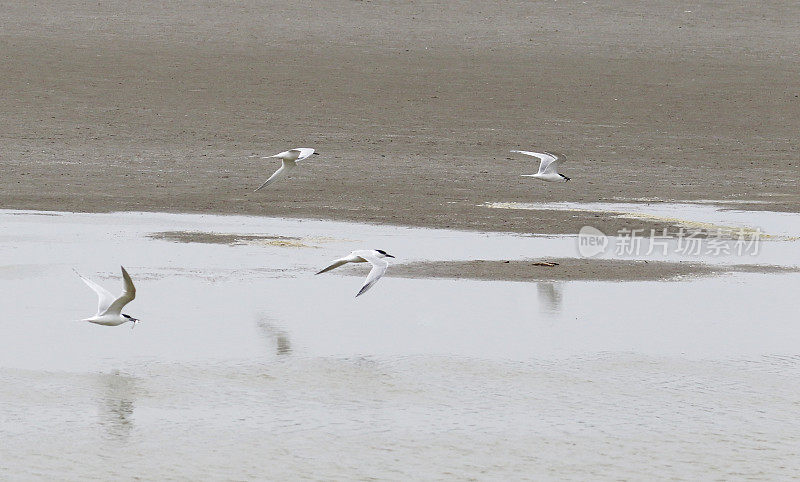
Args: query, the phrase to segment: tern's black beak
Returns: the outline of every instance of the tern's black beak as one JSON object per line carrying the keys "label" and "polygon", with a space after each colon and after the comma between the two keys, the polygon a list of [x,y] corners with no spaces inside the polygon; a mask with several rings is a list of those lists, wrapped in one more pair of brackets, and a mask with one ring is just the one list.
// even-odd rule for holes
{"label": "tern's black beak", "polygon": [[319,153],[317,152],[312,153],[315,155],[319,155]]}
{"label": "tern's black beak", "polygon": [[395,258],[393,255],[388,254],[385,255],[386,257]]}

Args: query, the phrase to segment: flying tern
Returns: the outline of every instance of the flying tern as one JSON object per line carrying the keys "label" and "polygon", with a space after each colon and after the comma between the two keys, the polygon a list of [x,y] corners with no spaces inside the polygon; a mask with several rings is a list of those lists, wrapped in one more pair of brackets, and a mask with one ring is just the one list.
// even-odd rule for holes
{"label": "flying tern", "polygon": [[263,159],[278,158],[282,160],[282,166],[258,188],[254,191],[256,192],[285,176],[297,167],[296,161],[304,160],[312,155],[318,155],[313,148],[294,148],[272,156],[261,157]]}
{"label": "flying tern", "polygon": [[75,271],[78,275],[98,296],[98,305],[97,312],[94,316],[81,320],[101,325],[110,326],[117,326],[128,322],[132,322],[132,329],[140,320],[121,312],[122,308],[135,298],[136,290],[134,285],[130,277],[125,268],[121,266],[121,270],[124,283],[124,292],[117,298],[101,286],[89,279],[84,277]]}
{"label": "flying tern", "polygon": [[557,167],[564,159],[562,157],[546,152],[541,153],[519,150],[513,150],[509,152],[524,154],[540,159],[539,171],[535,174],[521,175],[524,177],[533,177],[544,181],[553,182],[565,182],[570,180],[570,178],[557,172]]}
{"label": "flying tern", "polygon": [[332,264],[315,274],[321,274],[334,269],[348,263],[356,263],[369,262],[372,266],[372,268],[356,296],[357,297],[361,295],[371,288],[385,273],[389,265],[388,261],[384,258],[393,258],[395,257],[379,249],[374,250],[358,250],[351,252],[348,256],[335,260]]}

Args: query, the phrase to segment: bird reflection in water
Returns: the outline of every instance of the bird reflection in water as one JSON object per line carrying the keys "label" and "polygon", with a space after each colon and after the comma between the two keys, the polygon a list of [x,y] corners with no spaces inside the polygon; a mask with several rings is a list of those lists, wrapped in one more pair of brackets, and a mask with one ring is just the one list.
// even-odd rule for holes
{"label": "bird reflection in water", "polygon": [[268,319],[263,318],[257,323],[261,331],[274,347],[276,355],[285,356],[292,353],[292,346],[287,332]]}
{"label": "bird reflection in water", "polygon": [[138,390],[137,379],[114,371],[115,372],[98,375],[99,405],[100,424],[109,436],[115,439],[126,439],[130,434],[133,428],[133,421],[134,403]]}
{"label": "bird reflection in water", "polygon": [[563,287],[560,283],[546,282],[539,282],[537,285],[537,290],[540,309],[545,313],[554,314],[561,313],[563,297],[562,293]]}

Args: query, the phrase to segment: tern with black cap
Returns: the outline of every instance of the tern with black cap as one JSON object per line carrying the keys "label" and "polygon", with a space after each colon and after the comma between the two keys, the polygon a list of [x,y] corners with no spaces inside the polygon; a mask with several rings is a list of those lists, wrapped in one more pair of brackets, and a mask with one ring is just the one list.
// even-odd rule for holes
{"label": "tern with black cap", "polygon": [[348,263],[357,263],[368,262],[373,266],[360,290],[356,295],[356,297],[360,296],[372,287],[384,274],[388,268],[389,264],[386,258],[395,258],[383,250],[377,249],[375,250],[359,250],[351,252],[348,256],[335,260],[332,264],[315,274],[321,274],[334,269]]}
{"label": "tern with black cap", "polygon": [[557,172],[557,167],[565,159],[562,157],[551,153],[545,152],[540,153],[536,152],[517,150],[513,150],[509,152],[522,154],[538,158],[540,160],[539,171],[535,174],[522,175],[522,177],[531,177],[539,179],[543,181],[552,182],[566,182],[570,180],[570,178]]}
{"label": "tern with black cap", "polygon": [[140,320],[121,312],[122,308],[134,299],[136,294],[136,289],[130,277],[125,268],[121,266],[121,270],[124,284],[124,291],[120,296],[116,297],[100,285],[89,279],[84,277],[75,271],[78,275],[91,289],[95,291],[98,297],[98,305],[97,312],[94,316],[81,320],[105,326],[117,326],[128,322],[132,322],[132,329]]}
{"label": "tern with black cap", "polygon": [[279,179],[287,175],[297,167],[297,162],[305,159],[312,155],[319,155],[313,148],[294,148],[272,156],[261,157],[264,159],[276,158],[281,159],[282,163],[281,167],[257,189],[254,191],[256,192],[273,183]]}

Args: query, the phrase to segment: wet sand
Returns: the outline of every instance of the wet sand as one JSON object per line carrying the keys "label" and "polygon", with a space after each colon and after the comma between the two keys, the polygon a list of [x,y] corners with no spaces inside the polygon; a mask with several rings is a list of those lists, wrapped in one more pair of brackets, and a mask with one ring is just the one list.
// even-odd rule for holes
{"label": "wet sand", "polygon": [[[800,272],[798,268],[791,267],[756,265],[711,265],[700,263],[578,258],[558,258],[554,259],[501,261],[495,260],[422,262],[393,265],[391,270],[385,276],[406,278],[463,279],[517,281],[537,282],[542,281],[665,281],[704,276],[710,276],[731,273],[792,273]],[[353,268],[349,268],[347,273],[355,275],[364,275],[363,269],[359,273]]]}
{"label": "wet sand", "polygon": [[197,232],[179,231],[165,231],[167,232],[150,233],[149,238],[181,243],[194,243],[219,244],[233,246],[247,244],[257,244],[290,247],[306,247],[301,238],[284,236],[252,235],[225,233]]}
{"label": "wet sand", "polygon": [[[406,262],[394,262],[385,276],[389,277],[419,279],[467,279],[471,280],[536,282],[545,281],[668,281],[736,273],[755,273],[772,274],[800,272],[800,267],[765,264],[710,264],[683,260],[661,261],[650,259],[613,259],[574,257],[549,257],[532,259],[486,260],[442,260]],[[147,234],[149,238],[171,242],[235,246],[249,245],[294,248],[321,248],[314,239],[294,236],[261,235],[196,231],[164,231]],[[363,276],[369,271],[365,265],[349,265],[337,269],[336,274],[352,276]]]}
{"label": "wet sand", "polygon": [[[790,1],[766,5],[638,2],[461,2],[457,4],[335,1],[262,3],[248,0],[234,3],[25,2],[6,5],[0,20],[2,61],[0,111],[0,208],[94,211],[120,210],[229,213],[316,218],[491,231],[573,233],[588,223],[611,233],[621,228],[660,228],[660,224],[593,214],[495,210],[480,205],[486,202],[600,201],[640,199],[751,201],[766,201],[747,208],[800,212],[799,167],[796,134],[800,129],[800,96],[795,77],[800,65],[800,6]],[[313,146],[321,152],[295,178],[258,193],[251,192],[278,166],[252,156],[267,155],[295,146]],[[518,176],[536,170],[530,160],[507,152],[517,148],[561,151],[569,159],[562,170],[573,180],[565,184],[546,184]]]}

